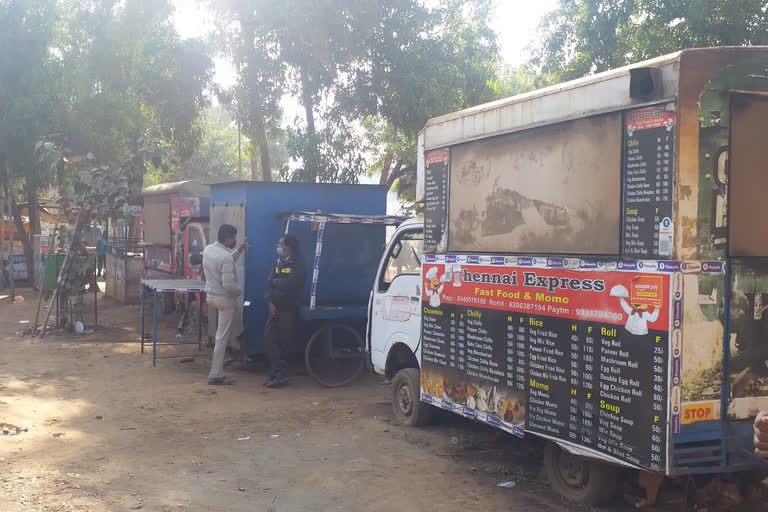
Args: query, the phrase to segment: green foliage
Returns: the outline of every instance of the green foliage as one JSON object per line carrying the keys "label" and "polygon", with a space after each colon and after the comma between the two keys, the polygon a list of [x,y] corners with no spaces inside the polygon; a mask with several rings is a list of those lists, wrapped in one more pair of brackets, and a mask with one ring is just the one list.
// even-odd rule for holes
{"label": "green foliage", "polygon": [[[126,168],[127,163],[143,153],[144,140],[158,138],[179,157],[187,157],[193,153],[202,136],[196,119],[199,111],[206,103],[204,92],[211,78],[212,62],[200,41],[181,41],[170,22],[172,7],[170,0],[95,0],[88,2],[73,0],[0,0],[0,171],[11,173],[16,200],[23,198],[35,201],[38,193],[57,182],[74,188],[78,182],[75,176],[65,176],[73,167],[68,165],[52,165],[51,156],[57,151],[70,158],[74,155],[90,155],[97,168]],[[156,154],[154,160],[158,166],[167,167],[175,164],[177,159]],[[134,176],[127,182],[138,192],[142,182]],[[30,266],[32,262],[30,240],[23,238]],[[53,162],[65,162],[54,157]]]}
{"label": "green foliage", "polygon": [[[382,164],[367,162],[363,150],[378,149],[377,154],[386,154],[387,146],[373,146],[371,139],[407,138],[414,148],[417,132],[429,118],[495,98],[494,88],[498,59],[495,35],[488,25],[491,0],[445,0],[432,7],[419,0],[361,0],[353,3],[343,0],[289,0],[281,2],[262,0],[228,0],[224,2],[211,2],[219,17],[219,34],[226,33],[226,53],[233,56],[239,73],[238,84],[229,94],[244,118],[274,121],[279,113],[278,103],[283,92],[288,92],[304,106],[304,120],[293,124],[287,133],[289,154],[300,166],[282,172],[283,178],[299,181],[335,181],[356,182],[358,177]],[[388,134],[366,136],[361,125],[368,117],[378,120],[368,127],[383,127],[381,120],[392,126]],[[400,168],[415,168],[415,152],[409,156],[412,166],[405,163]],[[252,101],[258,101],[255,115]]]}
{"label": "green foliage", "polygon": [[59,98],[56,86],[60,78],[60,72],[49,50],[55,37],[55,30],[60,13],[58,5],[48,0],[0,1],[0,176],[9,170],[16,176],[25,176],[32,187],[39,187],[49,182],[52,177],[46,170],[38,169],[33,154],[35,145],[42,137],[51,133],[55,113],[58,109]]}
{"label": "green foliage", "polygon": [[415,193],[416,143],[418,132],[429,118],[444,114],[498,98],[502,91],[502,80],[495,34],[489,27],[491,2],[484,0],[467,1],[447,0],[431,9],[414,0],[395,0],[378,10],[378,24],[371,27],[363,44],[365,58],[350,71],[351,79],[337,93],[339,108],[352,117],[364,117],[365,146],[368,153],[375,155],[367,170],[370,175],[380,174],[382,183],[388,185],[406,201],[412,201]]}
{"label": "green foliage", "polygon": [[558,82],[618,67],[687,48],[727,45],[751,45],[768,43],[768,2],[757,0],[676,0],[661,2],[657,0],[561,0],[558,8],[544,18],[541,24],[541,37],[535,46],[534,62],[549,81]]}

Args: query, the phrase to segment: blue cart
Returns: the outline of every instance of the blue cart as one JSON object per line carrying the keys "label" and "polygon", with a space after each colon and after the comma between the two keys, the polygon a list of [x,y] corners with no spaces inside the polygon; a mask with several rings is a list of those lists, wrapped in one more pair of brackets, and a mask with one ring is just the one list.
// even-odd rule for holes
{"label": "blue cart", "polygon": [[[386,217],[388,187],[375,185],[260,182],[236,181],[211,185],[210,231],[213,239],[222,223],[237,227],[239,241],[247,238],[250,248],[238,261],[240,275],[245,279],[243,297],[245,334],[243,356],[254,356],[264,354],[264,330],[268,314],[265,293],[266,282],[277,258],[276,242],[286,231],[296,236],[308,273],[301,312],[303,328],[298,339],[302,348],[320,329],[327,327],[313,339],[326,338],[355,340],[364,338],[368,301],[378,265],[386,244],[387,226],[398,224],[399,218]],[[338,385],[350,379],[341,377],[352,374],[351,363],[330,368],[325,379],[318,363],[314,376],[327,385]],[[215,325],[215,314],[212,310],[209,320],[212,329]],[[322,343],[316,340],[312,345],[317,351]],[[355,360],[355,368],[362,368],[362,362]],[[334,212],[330,216],[319,212]]]}
{"label": "blue cart", "polygon": [[303,256],[307,265],[308,300],[300,309],[304,339],[308,339],[304,353],[305,366],[309,374],[319,383],[328,387],[344,386],[355,379],[365,368],[364,343],[370,293],[384,248],[387,227],[396,227],[406,219],[401,217],[294,212],[284,215],[286,224],[285,233],[294,235],[305,250]]}

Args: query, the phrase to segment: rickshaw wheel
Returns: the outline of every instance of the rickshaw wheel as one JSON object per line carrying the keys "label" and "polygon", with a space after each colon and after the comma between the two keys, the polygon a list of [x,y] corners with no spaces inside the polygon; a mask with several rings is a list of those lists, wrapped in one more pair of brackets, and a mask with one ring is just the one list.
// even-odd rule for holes
{"label": "rickshaw wheel", "polygon": [[321,385],[327,387],[340,387],[349,384],[361,374],[365,366],[365,351],[363,339],[357,330],[348,325],[339,323],[327,323],[314,332],[308,341],[305,351],[305,364],[307,372]]}

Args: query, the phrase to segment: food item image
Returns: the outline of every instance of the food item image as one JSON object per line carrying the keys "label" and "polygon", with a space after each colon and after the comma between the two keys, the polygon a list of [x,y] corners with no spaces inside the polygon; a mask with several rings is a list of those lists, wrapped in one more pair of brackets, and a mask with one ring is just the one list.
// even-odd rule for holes
{"label": "food item image", "polygon": [[443,393],[443,378],[440,374],[426,373],[422,373],[422,385],[424,392],[432,396],[437,397],[441,397]]}

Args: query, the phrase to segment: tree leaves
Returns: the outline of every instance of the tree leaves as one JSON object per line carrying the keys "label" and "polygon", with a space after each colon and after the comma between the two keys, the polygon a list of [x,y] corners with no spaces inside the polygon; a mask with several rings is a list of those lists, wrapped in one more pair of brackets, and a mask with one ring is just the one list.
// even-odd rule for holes
{"label": "tree leaves", "polygon": [[557,9],[545,17],[541,24],[541,38],[534,46],[534,62],[551,82],[559,82],[610,69],[688,48],[728,45],[751,45],[768,43],[768,2],[761,0],[734,0],[726,2],[715,0],[561,0]]}

